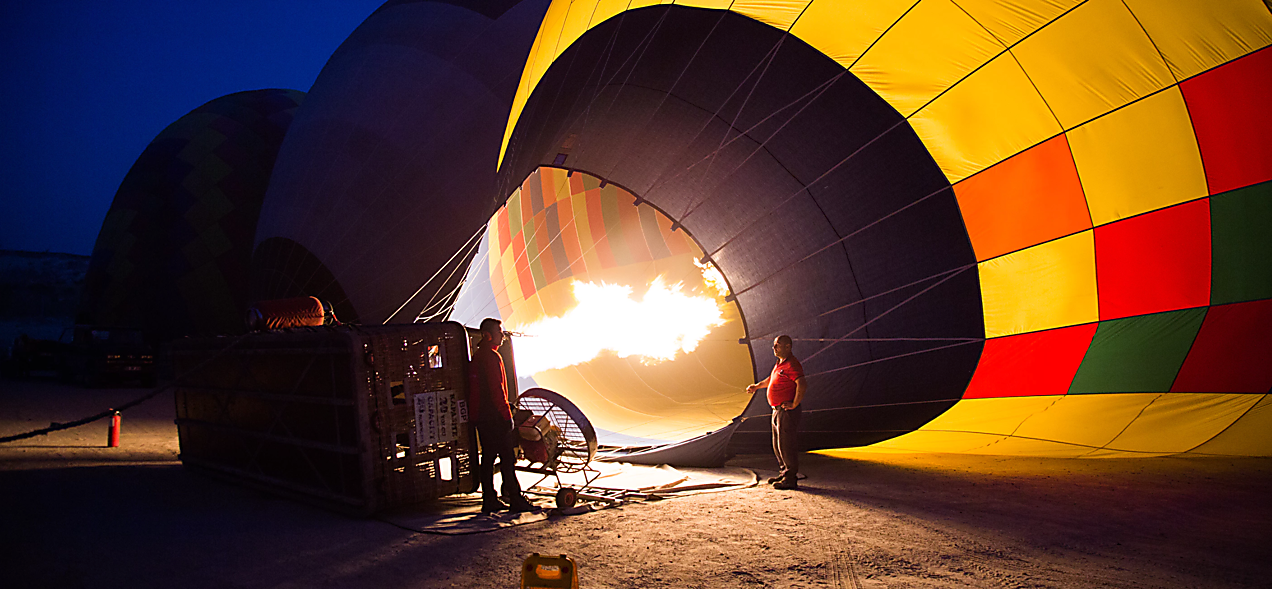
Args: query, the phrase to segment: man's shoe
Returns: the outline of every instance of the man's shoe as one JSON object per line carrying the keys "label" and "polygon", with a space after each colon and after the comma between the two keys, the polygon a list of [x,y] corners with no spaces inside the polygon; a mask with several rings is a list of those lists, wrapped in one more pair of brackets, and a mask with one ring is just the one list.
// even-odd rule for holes
{"label": "man's shoe", "polygon": [[797,480],[787,479],[785,480],[780,480],[774,483],[773,486],[774,489],[785,490],[794,490],[798,489],[798,485],[796,481]]}
{"label": "man's shoe", "polygon": [[514,513],[521,513],[533,511],[538,508],[523,497],[519,496],[510,500],[509,510]]}
{"label": "man's shoe", "polygon": [[484,514],[490,514],[496,512],[509,510],[509,506],[498,499],[492,498],[490,499],[483,499],[481,511]]}

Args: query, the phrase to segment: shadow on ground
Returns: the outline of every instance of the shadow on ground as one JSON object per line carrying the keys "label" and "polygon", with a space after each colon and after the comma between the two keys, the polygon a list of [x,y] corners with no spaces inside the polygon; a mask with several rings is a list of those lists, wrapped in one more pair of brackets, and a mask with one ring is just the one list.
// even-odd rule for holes
{"label": "shadow on ground", "polygon": [[[0,564],[4,587],[395,587],[516,587],[520,561],[531,552],[575,556],[585,588],[884,587],[1266,587],[1272,566],[1272,460],[1195,458],[1109,459],[1040,459],[939,455],[880,455],[851,459],[805,454],[800,491],[779,491],[766,486],[626,506],[467,536],[420,534],[373,519],[352,518],[223,482],[179,465],[171,395],[162,396],[125,414],[122,448],[104,449],[104,423],[0,447],[0,504],[5,506]],[[53,383],[3,384],[0,396],[0,436],[89,415],[145,391],[76,389]],[[755,469],[763,479],[774,473],[771,455],[737,456],[729,465]]]}
{"label": "shadow on ground", "polygon": [[[1261,458],[1174,458],[1062,459],[926,454],[879,454],[850,459],[805,454],[803,465],[810,478],[802,481],[800,492],[910,520],[919,526],[957,531],[1004,552],[1068,552],[1091,560],[1094,568],[1119,566],[1118,561],[1186,577],[1208,569],[1211,580],[1243,586],[1266,586],[1272,569],[1272,507],[1272,460]],[[739,465],[761,467],[768,457],[738,458]]]}

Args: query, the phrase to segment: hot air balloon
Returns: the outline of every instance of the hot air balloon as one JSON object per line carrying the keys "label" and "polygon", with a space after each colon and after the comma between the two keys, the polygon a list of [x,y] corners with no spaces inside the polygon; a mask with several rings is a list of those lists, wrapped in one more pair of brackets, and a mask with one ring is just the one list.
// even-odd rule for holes
{"label": "hot air balloon", "polygon": [[[529,56],[505,132],[499,175],[506,192],[545,164],[583,172],[622,186],[684,228],[727,278],[751,343],[790,333],[811,381],[802,438],[813,449],[880,443],[882,448],[1072,456],[1176,453],[1265,454],[1272,450],[1266,396],[1272,386],[1272,346],[1263,335],[1272,325],[1272,244],[1260,229],[1271,219],[1268,99],[1272,97],[1272,16],[1264,2],[957,2],[934,0],[881,2],[807,2],[634,4],[554,1]],[[732,434],[735,449],[761,449],[768,443],[764,420],[750,420]],[[766,345],[752,345],[754,377],[773,364]],[[754,401],[747,416],[766,410]]]}
{"label": "hot air balloon", "polygon": [[[496,316],[525,327],[519,350],[582,307],[607,284],[627,290],[575,338],[581,342],[630,319],[650,292],[709,298],[710,327],[696,348],[662,353],[603,348],[594,359],[529,371],[587,407],[598,429],[653,444],[706,437],[740,451],[766,451],[769,441],[763,399],[725,390],[762,378],[774,363],[767,344],[778,334],[791,334],[811,384],[800,438],[809,449],[848,448],[1071,456],[1271,453],[1272,317],[1272,150],[1265,138],[1272,132],[1272,11],[1260,0],[814,1],[630,3],[605,0],[527,0],[517,4],[389,2],[367,20],[330,60],[282,147],[256,236],[258,265],[274,278],[252,286],[263,298],[337,292],[337,315],[374,323]],[[706,273],[719,273],[720,289],[712,295]]]}
{"label": "hot air balloon", "polygon": [[109,210],[93,250],[77,320],[83,323],[140,327],[153,342],[184,335],[240,332],[248,302],[250,262],[258,218],[279,148],[305,93],[293,90],[267,89],[230,94],[208,102],[169,125],[149,144],[126,175]]}
{"label": "hot air balloon", "polygon": [[526,54],[546,6],[546,0],[515,2],[419,2],[394,0],[383,4],[344,41],[321,71],[280,151],[255,239],[253,296],[260,300],[312,295],[331,302],[341,321],[369,323],[410,322],[439,300],[451,304],[477,240],[473,237],[507,195],[494,191],[499,139]]}

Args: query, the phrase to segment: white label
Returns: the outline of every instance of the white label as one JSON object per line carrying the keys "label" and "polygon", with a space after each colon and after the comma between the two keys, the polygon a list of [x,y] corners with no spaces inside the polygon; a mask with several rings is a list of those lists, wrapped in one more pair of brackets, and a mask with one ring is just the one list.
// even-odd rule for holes
{"label": "white label", "polygon": [[468,406],[466,400],[462,399],[458,399],[457,403],[459,414],[458,419],[459,423],[466,423],[469,421],[468,410]]}
{"label": "white label", "polygon": [[421,447],[429,445],[454,441],[459,438],[459,424],[466,421],[466,407],[461,410],[462,399],[457,401],[455,391],[441,391],[437,392],[419,393],[414,395],[416,423],[416,443]]}
{"label": "white label", "polygon": [[415,404],[416,442],[419,447],[439,443],[439,431],[437,425],[437,393],[429,393],[418,393],[412,396]]}

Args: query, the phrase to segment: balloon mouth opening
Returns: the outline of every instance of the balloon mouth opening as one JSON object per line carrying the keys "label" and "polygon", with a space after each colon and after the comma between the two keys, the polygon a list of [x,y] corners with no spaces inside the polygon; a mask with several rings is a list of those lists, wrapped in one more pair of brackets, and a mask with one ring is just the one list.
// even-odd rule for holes
{"label": "balloon mouth opening", "polygon": [[625,445],[683,441],[723,427],[746,408],[753,367],[741,312],[722,271],[704,253],[687,231],[664,213],[623,188],[582,171],[543,166],[529,175],[487,223],[487,235],[468,275],[474,286],[461,291],[453,319],[473,324],[484,316],[498,316],[513,335],[519,387],[542,386],[568,397],[596,424],[602,444]]}

